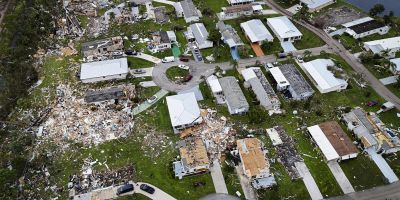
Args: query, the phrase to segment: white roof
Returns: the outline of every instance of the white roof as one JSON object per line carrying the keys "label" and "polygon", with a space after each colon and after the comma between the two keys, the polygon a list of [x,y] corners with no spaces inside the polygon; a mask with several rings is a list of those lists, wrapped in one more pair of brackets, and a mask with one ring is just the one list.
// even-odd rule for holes
{"label": "white roof", "polygon": [[207,80],[206,80],[212,91],[214,93],[222,92],[222,88],[219,82],[217,77],[214,75],[212,75],[208,77]]}
{"label": "white roof", "polygon": [[176,39],[176,35],[174,31],[166,31],[167,34],[170,40],[175,39]]}
{"label": "white roof", "polygon": [[80,79],[82,80],[86,79],[97,78],[105,76],[109,76],[121,74],[127,74],[128,72],[128,66],[127,59],[125,58],[121,58],[119,59],[107,60],[103,61],[87,63],[82,63],[81,68]]}
{"label": "white roof", "polygon": [[262,22],[262,21],[258,19],[254,19],[240,24],[241,27],[252,42],[257,42],[266,40],[270,41],[273,40],[273,36],[271,34]]}
{"label": "white roof", "polygon": [[195,95],[192,91],[192,93],[188,93],[171,96],[166,97],[167,104],[169,112],[171,123],[173,127],[181,125],[192,124],[193,122],[200,121],[202,120],[200,114],[200,110],[195,97]]}
{"label": "white roof", "polygon": [[253,78],[257,78],[257,77],[253,69],[254,68],[249,68],[242,70],[241,73],[243,77],[245,80],[246,81],[247,81]]}
{"label": "white roof", "polygon": [[229,0],[227,1],[231,4],[242,4],[252,2],[254,2],[254,0]]}
{"label": "white roof", "polygon": [[283,143],[279,135],[279,134],[275,128],[268,128],[270,129],[266,129],[267,133],[271,140],[273,145],[274,146],[278,145],[283,144]]}
{"label": "white roof", "polygon": [[194,37],[195,37],[196,41],[199,45],[210,42],[212,42],[208,40],[208,38],[209,34],[205,27],[203,23],[194,23],[196,24],[192,24],[189,26],[191,31],[192,32]]}
{"label": "white roof", "polygon": [[267,19],[268,23],[271,27],[270,28],[274,30],[278,34],[280,38],[287,38],[291,37],[302,36],[302,34],[289,19],[285,16],[281,16],[279,17],[269,18]]}
{"label": "white roof", "polygon": [[395,69],[396,71],[400,71],[400,58],[394,58],[396,59],[392,59],[389,61],[395,65]]}
{"label": "white roof", "polygon": [[281,70],[280,71],[279,67],[274,67],[268,70],[270,71],[270,72],[273,77],[277,83],[279,87],[286,87],[290,85],[290,84],[283,74]]}
{"label": "white roof", "polygon": [[340,157],[330,142],[321,129],[318,125],[315,125],[307,128],[312,137],[319,147],[324,155],[327,161],[339,159]]}
{"label": "white roof", "polygon": [[360,24],[366,22],[373,20],[373,18],[369,17],[363,17],[365,18],[361,18],[347,23],[342,24],[342,26],[347,28],[352,26]]}
{"label": "white roof", "polygon": [[312,61],[304,63],[303,62],[303,66],[312,77],[317,84],[322,90],[326,90],[339,86],[343,84],[347,84],[346,80],[336,78],[332,72],[328,70],[328,66],[335,66],[334,62],[332,60],[328,59],[317,59]]}
{"label": "white roof", "polygon": [[263,9],[262,5],[253,5],[252,7],[254,11],[256,11],[263,10]]}
{"label": "white roof", "polygon": [[398,37],[388,38],[379,40],[371,41],[363,43],[368,46],[374,53],[378,53],[384,50],[389,50],[397,48],[400,48],[400,36]]}
{"label": "white roof", "polygon": [[301,2],[302,2],[308,6],[308,8],[313,9],[314,9],[329,3],[334,1],[332,0],[301,0]]}

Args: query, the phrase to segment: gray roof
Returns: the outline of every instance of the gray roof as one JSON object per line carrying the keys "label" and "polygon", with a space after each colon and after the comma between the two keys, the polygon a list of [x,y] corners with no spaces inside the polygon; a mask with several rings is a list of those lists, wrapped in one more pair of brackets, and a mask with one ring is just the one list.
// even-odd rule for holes
{"label": "gray roof", "polygon": [[92,102],[108,100],[115,99],[119,99],[119,98],[124,96],[124,93],[122,89],[117,87],[113,87],[108,89],[93,91],[95,90],[90,90],[85,93],[85,98],[84,96],[85,102],[91,103]]}
{"label": "gray roof", "polygon": [[209,34],[205,27],[203,23],[195,23],[190,25],[190,28],[192,32],[194,37],[195,37],[197,43],[201,45],[202,44],[209,42],[211,42],[208,39]]}
{"label": "gray roof", "polygon": [[217,28],[218,28],[220,33],[221,33],[222,38],[227,45],[232,48],[232,47],[244,45],[240,38],[236,31],[234,30],[232,26],[228,25],[226,25],[223,21],[219,21],[217,24]]}
{"label": "gray roof", "polygon": [[100,47],[110,46],[114,44],[113,43],[111,39],[112,38],[107,38],[105,39],[99,40],[88,42],[82,44],[82,50],[85,51],[99,48]]}
{"label": "gray roof", "polygon": [[287,64],[279,67],[282,73],[285,77],[289,83],[291,87],[296,94],[299,95],[310,93],[314,93],[314,91],[307,81],[305,79],[293,64]]}
{"label": "gray roof", "polygon": [[159,35],[160,37],[160,42],[163,43],[169,43],[171,42],[168,35],[166,31],[158,31],[152,34],[155,36]]}
{"label": "gray roof", "polygon": [[232,76],[227,76],[229,77],[224,77],[219,79],[220,84],[222,88],[225,98],[228,104],[231,108],[233,110],[240,109],[245,107],[249,108],[249,105],[238,83],[236,78]]}
{"label": "gray roof", "polygon": [[194,17],[200,17],[194,4],[192,0],[185,0],[180,2],[185,18]]}

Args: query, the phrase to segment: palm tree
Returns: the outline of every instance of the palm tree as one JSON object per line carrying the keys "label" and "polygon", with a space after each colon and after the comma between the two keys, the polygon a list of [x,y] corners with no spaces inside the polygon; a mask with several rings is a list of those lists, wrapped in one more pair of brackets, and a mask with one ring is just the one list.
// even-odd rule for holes
{"label": "palm tree", "polygon": [[238,61],[236,60],[232,60],[229,62],[231,63],[229,64],[235,68],[239,67],[238,66]]}

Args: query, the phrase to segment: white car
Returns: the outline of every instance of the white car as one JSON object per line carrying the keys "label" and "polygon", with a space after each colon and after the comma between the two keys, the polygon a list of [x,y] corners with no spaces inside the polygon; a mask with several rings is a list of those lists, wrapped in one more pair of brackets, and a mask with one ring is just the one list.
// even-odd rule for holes
{"label": "white car", "polygon": [[183,65],[185,64],[181,64],[177,66],[182,69],[187,70],[189,69],[189,66]]}
{"label": "white car", "polygon": [[148,99],[147,100],[148,103],[150,104],[154,103],[157,99],[157,97],[158,96],[154,95],[152,96]]}

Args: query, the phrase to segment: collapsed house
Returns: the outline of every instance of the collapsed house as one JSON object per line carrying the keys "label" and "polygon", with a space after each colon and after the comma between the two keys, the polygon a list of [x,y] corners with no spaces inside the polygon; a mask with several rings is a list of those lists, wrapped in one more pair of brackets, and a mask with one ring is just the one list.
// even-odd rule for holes
{"label": "collapsed house", "polygon": [[323,154],[327,162],[332,161],[338,161],[350,159],[358,157],[358,150],[357,148],[338,123],[334,121],[328,121],[330,122],[325,122],[318,125],[315,125],[307,128],[308,132],[311,136],[313,140],[318,146]]}
{"label": "collapsed house", "polygon": [[193,92],[187,93],[170,96],[166,97],[167,104],[170,118],[173,129],[176,134],[181,130],[199,124],[203,122],[203,118],[200,114],[200,110],[194,93]]}
{"label": "collapsed house", "polygon": [[218,13],[218,16],[220,20],[227,20],[234,19],[245,16],[249,16],[257,14],[260,14],[262,10],[262,6],[260,5],[245,4],[241,5],[235,5],[227,7],[223,7],[222,10],[222,12]]}
{"label": "collapsed house", "polygon": [[270,72],[277,84],[277,90],[283,92],[288,99],[299,100],[303,100],[307,99],[314,94],[314,90],[312,88],[296,67],[295,65],[291,64],[287,64],[269,69]]}
{"label": "collapsed house", "polygon": [[251,88],[255,94],[261,106],[262,106],[271,113],[278,112],[280,112],[280,106],[281,104],[278,97],[274,91],[272,87],[268,81],[259,67],[250,67],[252,68],[248,68],[241,71],[242,75],[247,83],[250,84]]}
{"label": "collapsed house", "polygon": [[396,152],[400,150],[400,140],[396,134],[390,130],[386,128],[385,124],[382,122],[376,114],[371,112],[367,113],[361,108],[358,107],[353,109],[348,113],[342,114],[342,119],[346,124],[349,130],[353,132],[361,142],[364,149],[372,149],[377,152],[384,153],[392,153]]}
{"label": "collapsed house", "polygon": [[96,10],[100,7],[103,7],[101,2],[96,0],[97,1],[85,0],[64,0],[63,3],[64,8],[69,11],[77,15],[83,15],[91,17],[96,17],[97,15],[98,10]]}
{"label": "collapsed house", "polygon": [[400,37],[391,37],[393,38],[388,38],[379,40],[364,42],[364,48],[367,50],[372,52],[372,53],[387,57],[394,58],[397,51],[398,52],[400,49]]}
{"label": "collapsed house", "polygon": [[90,90],[85,93],[85,95],[84,99],[86,103],[101,102],[101,101],[112,100],[116,100],[121,98],[125,96],[124,92],[123,92],[122,88],[116,87],[111,87],[111,88],[99,90]]}
{"label": "collapsed house", "polygon": [[200,49],[210,48],[213,47],[213,42],[208,39],[209,34],[206,28],[203,23],[194,23],[196,24],[192,24],[187,28],[187,32],[185,34],[186,37],[189,42],[195,42],[196,46]]}
{"label": "collapsed house", "polygon": [[354,21],[343,24],[343,25],[346,29],[345,32],[350,35],[354,38],[357,39],[365,37],[374,34],[379,33],[377,34],[383,35],[389,32],[390,28],[390,27],[381,22],[378,21],[370,17],[366,17]]}
{"label": "collapsed house", "polygon": [[57,23],[58,27],[56,34],[62,38],[67,35],[72,36],[82,37],[84,35],[85,31],[82,27],[80,22],[76,16],[77,15],[72,14],[67,10],[65,8],[65,18],[59,19]]}
{"label": "collapsed house", "polygon": [[303,160],[296,150],[295,146],[296,142],[291,138],[281,126],[275,126],[275,127],[267,129],[267,133],[271,140],[273,145],[275,148],[279,159],[278,160],[285,168],[292,180],[298,179],[301,177],[299,172],[296,167],[295,163],[299,162],[303,162]]}
{"label": "collapsed house", "polygon": [[117,59],[101,61],[88,63],[81,63],[80,80],[84,83],[91,83],[109,80],[119,80],[126,79],[127,76],[129,72],[127,58],[119,58],[121,59]]}
{"label": "collapsed house", "polygon": [[343,70],[336,65],[331,59],[316,59],[309,62],[302,63],[302,68],[310,78],[321,93],[327,93],[335,91],[339,92],[347,88],[348,84],[347,81],[347,77],[345,77]]}
{"label": "collapsed house", "polygon": [[200,138],[194,137],[190,137],[186,139],[178,142],[178,147],[181,160],[173,162],[173,169],[176,177],[180,179],[184,176],[194,175],[195,174],[204,173],[208,171],[210,166],[210,162],[207,153],[203,140]]}
{"label": "collapsed house", "polygon": [[152,39],[153,37],[152,43],[148,45],[149,50],[153,52],[157,52],[162,51],[169,49],[171,49],[171,40],[168,33],[165,31],[157,31],[152,34]]}
{"label": "collapsed house", "polygon": [[237,140],[237,146],[238,152],[243,170],[245,176],[250,179],[252,186],[256,189],[262,189],[271,187],[277,184],[274,177],[270,172],[270,166],[269,162],[266,157],[266,150],[264,149],[264,145],[261,141],[256,138],[246,138],[244,139]]}
{"label": "collapsed house", "polygon": [[154,12],[155,18],[156,23],[163,24],[168,22],[169,21],[169,17],[166,13],[166,9],[165,6],[162,6],[154,8]]}
{"label": "collapsed house", "polygon": [[236,78],[232,76],[228,76],[219,79],[219,82],[222,88],[222,91],[224,95],[224,99],[228,108],[229,113],[232,115],[239,114],[243,114],[247,113],[249,109],[249,105],[238,83]]}
{"label": "collapsed house", "polygon": [[103,59],[112,58],[113,56],[122,54],[124,49],[122,37],[118,36],[117,37],[113,37],[100,40],[93,41],[85,43],[82,44],[82,48],[83,56],[88,60],[99,60]]}
{"label": "collapsed house", "polygon": [[181,17],[183,16],[186,22],[187,23],[198,22],[202,16],[201,17],[201,12],[196,8],[192,0],[184,0],[174,4],[175,9],[177,17]]}

